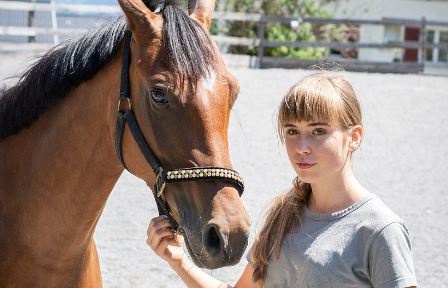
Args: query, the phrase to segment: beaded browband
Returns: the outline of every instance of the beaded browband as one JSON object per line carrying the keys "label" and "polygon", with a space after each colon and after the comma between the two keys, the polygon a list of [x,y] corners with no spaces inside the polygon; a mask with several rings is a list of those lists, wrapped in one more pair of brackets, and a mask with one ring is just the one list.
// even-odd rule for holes
{"label": "beaded browband", "polygon": [[216,179],[231,182],[237,185],[237,189],[241,195],[244,189],[244,183],[243,179],[238,172],[233,170],[224,168],[216,167],[195,167],[191,168],[186,168],[171,170],[166,173],[166,183],[175,182],[179,182],[193,180],[195,181],[200,180],[211,180]]}

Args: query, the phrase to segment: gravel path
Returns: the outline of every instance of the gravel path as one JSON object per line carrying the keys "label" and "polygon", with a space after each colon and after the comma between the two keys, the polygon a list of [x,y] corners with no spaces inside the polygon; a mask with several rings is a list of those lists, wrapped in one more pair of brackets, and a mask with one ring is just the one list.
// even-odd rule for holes
{"label": "gravel path", "polygon": [[[448,194],[446,190],[448,186],[448,140],[446,136],[448,119],[448,78],[431,76],[351,73],[345,75],[351,80],[360,99],[363,110],[366,136],[355,157],[355,172],[367,188],[378,195],[398,214],[407,222],[411,232],[419,287],[446,287],[448,280],[447,254],[448,240]],[[241,93],[232,113],[229,139],[234,166],[245,178],[248,187],[242,198],[253,221],[251,240],[263,219],[263,211],[274,196],[288,188],[293,176],[282,147],[276,138],[275,125],[275,111],[280,99],[290,86],[309,72],[298,70],[253,70],[240,68],[232,70],[240,81]],[[150,218],[156,215],[156,208],[151,195],[143,182],[128,173],[124,173],[112,193],[97,228],[95,236],[101,261],[104,287],[184,287],[168,267],[149,250],[145,244],[147,224]],[[31,58],[26,54],[0,54],[0,81],[6,77],[18,73]],[[236,266],[208,272],[217,277],[233,283],[238,277],[246,260]]]}

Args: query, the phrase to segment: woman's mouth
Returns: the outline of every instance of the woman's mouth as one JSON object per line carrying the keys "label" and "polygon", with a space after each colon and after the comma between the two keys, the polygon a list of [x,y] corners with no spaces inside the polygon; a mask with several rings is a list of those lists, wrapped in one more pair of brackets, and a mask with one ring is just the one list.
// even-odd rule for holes
{"label": "woman's mouth", "polygon": [[296,162],[297,167],[302,170],[305,170],[310,168],[314,166],[315,164],[306,163],[302,162],[298,162],[297,164]]}

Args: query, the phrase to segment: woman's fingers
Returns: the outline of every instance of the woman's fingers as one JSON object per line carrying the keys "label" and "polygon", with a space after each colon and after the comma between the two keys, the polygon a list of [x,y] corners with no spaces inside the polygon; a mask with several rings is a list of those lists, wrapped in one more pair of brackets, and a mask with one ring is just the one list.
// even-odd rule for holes
{"label": "woman's fingers", "polygon": [[169,221],[166,217],[167,216],[161,216],[151,219],[151,220],[147,230],[147,234],[148,238],[147,240],[147,244],[151,246],[152,249],[156,249],[160,242],[161,241],[162,241],[164,237],[168,237],[171,238],[174,236],[174,232],[172,231],[170,222]]}
{"label": "woman's fingers", "polygon": [[147,230],[147,235],[148,237],[146,241],[147,243],[156,254],[171,263],[175,263],[172,261],[182,261],[184,254],[182,246],[182,236],[176,235],[172,228],[170,221],[168,220],[166,216],[160,216],[152,219],[151,220]]}
{"label": "woman's fingers", "polygon": [[163,215],[151,219],[150,223],[148,227],[147,234],[154,233],[154,231],[155,231],[162,228],[171,228],[171,224],[167,217]]}
{"label": "woman's fingers", "polygon": [[158,249],[159,244],[165,240],[171,239],[174,238],[175,231],[174,233],[171,228],[167,227],[169,228],[162,228],[155,230],[153,234],[149,235],[148,236],[147,242],[154,250]]}
{"label": "woman's fingers", "polygon": [[167,261],[173,263],[179,263],[183,261],[184,259],[185,254],[182,246],[181,245],[179,240],[175,238],[170,238],[172,239],[167,239],[164,241],[160,243],[159,249],[164,252]]}

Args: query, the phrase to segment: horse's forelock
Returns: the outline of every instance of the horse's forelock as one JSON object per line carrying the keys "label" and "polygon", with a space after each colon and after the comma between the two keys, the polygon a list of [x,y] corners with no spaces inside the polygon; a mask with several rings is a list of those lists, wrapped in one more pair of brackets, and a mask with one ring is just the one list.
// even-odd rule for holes
{"label": "horse's forelock", "polygon": [[167,69],[182,83],[180,87],[184,87],[184,81],[188,81],[191,87],[195,87],[201,79],[210,77],[213,73],[215,66],[215,54],[213,49],[213,45],[207,31],[186,13],[175,5],[168,5],[163,12],[164,22],[162,36],[162,49],[166,49],[167,57],[165,64]]}

